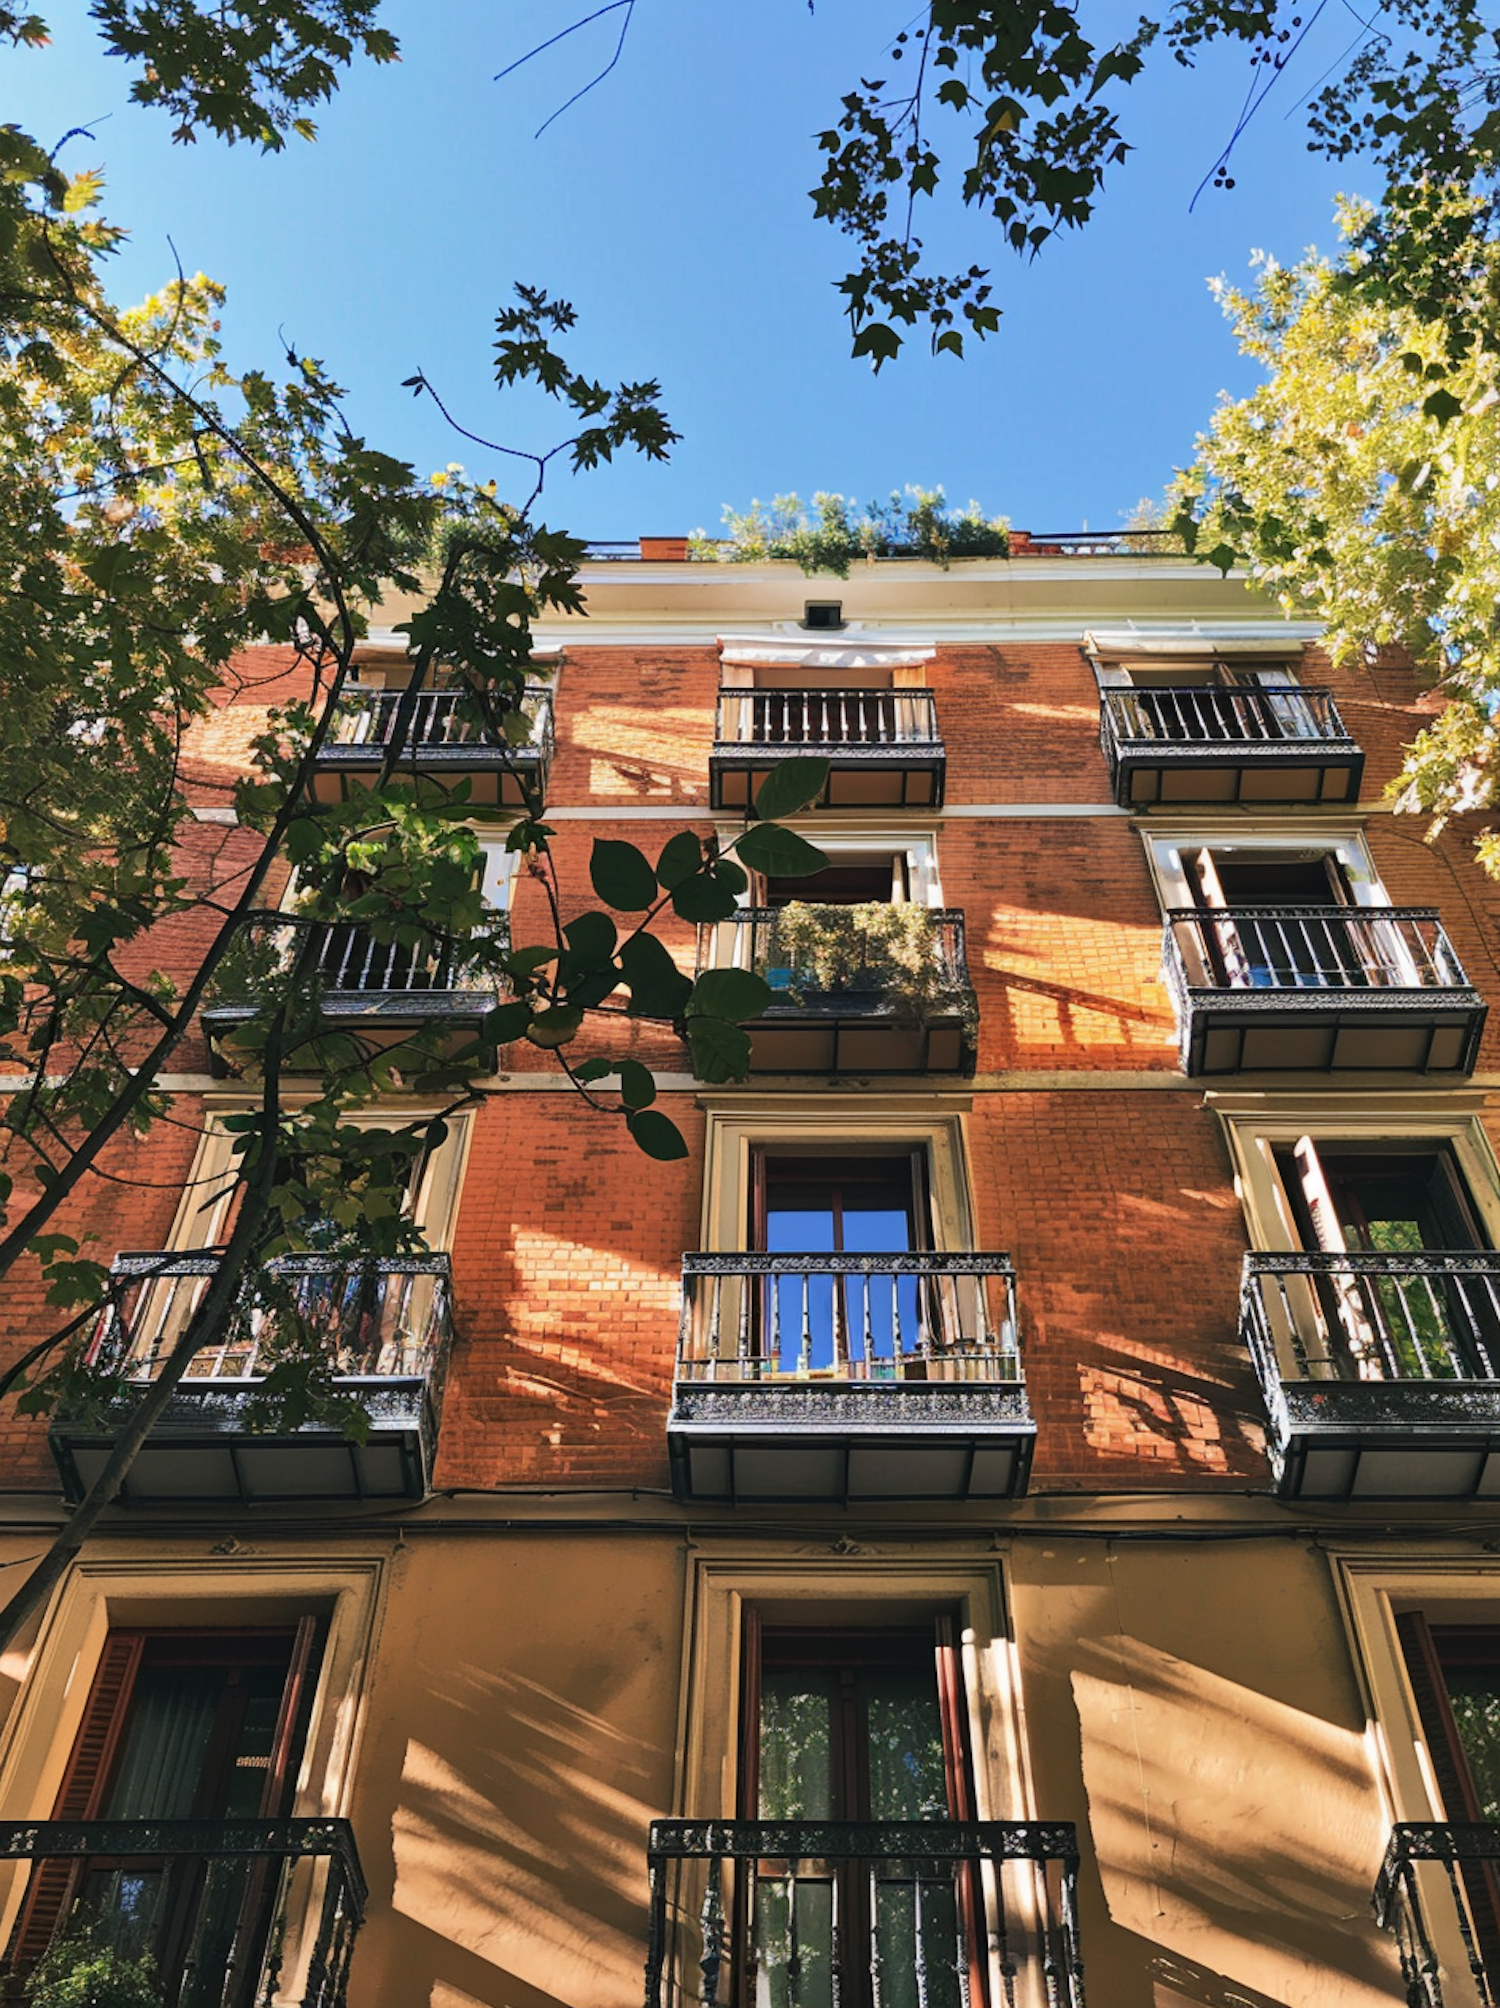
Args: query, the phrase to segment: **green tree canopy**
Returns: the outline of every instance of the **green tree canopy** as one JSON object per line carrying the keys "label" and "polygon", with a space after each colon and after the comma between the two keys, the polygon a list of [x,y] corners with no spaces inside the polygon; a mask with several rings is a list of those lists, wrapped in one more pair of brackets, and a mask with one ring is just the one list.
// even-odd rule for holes
{"label": "green tree canopy", "polygon": [[[1397,789],[1403,805],[1442,815],[1494,805],[1500,672],[1500,355],[1479,334],[1495,328],[1500,286],[1500,244],[1471,230],[1461,280],[1438,323],[1384,288],[1367,286],[1369,210],[1346,206],[1340,214],[1346,249],[1337,260],[1311,256],[1288,268],[1264,261],[1254,290],[1218,289],[1241,349],[1264,368],[1268,380],[1247,398],[1221,404],[1179,489],[1179,526],[1202,554],[1226,569],[1237,564],[1275,591],[1289,612],[1325,623],[1326,646],[1336,661],[1359,661],[1379,647],[1400,648],[1429,673],[1448,703],[1412,747]],[[1431,204],[1434,226],[1446,238],[1475,221],[1478,204],[1456,192]],[[1488,833],[1478,844],[1482,863],[1500,876],[1500,838]]]}

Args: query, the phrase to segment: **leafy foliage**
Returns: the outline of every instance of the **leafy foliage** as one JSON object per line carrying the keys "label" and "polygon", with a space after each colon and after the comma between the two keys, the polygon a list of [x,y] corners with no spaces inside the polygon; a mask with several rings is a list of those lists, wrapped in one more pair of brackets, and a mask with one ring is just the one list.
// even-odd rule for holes
{"label": "leafy foliage", "polygon": [[960,1011],[968,1020],[973,1015],[972,995],[958,987],[942,949],[940,925],[930,910],[912,903],[863,903],[837,907],[791,901],[776,914],[766,952],[766,972],[773,992],[778,989],[799,1000],[811,993],[879,993],[897,1015],[921,1024],[940,1012]]}
{"label": "leafy foliage", "polygon": [[[943,271],[929,265],[916,227],[917,199],[935,197],[948,164],[962,204],[998,224],[1004,245],[1030,259],[1062,230],[1087,224],[1109,178],[1131,151],[1118,97],[1157,53],[1189,67],[1204,47],[1225,40],[1245,47],[1252,72],[1247,118],[1265,86],[1300,53],[1314,11],[1285,0],[1162,0],[1113,39],[1094,37],[1079,10],[1058,0],[930,0],[917,21],[891,43],[891,72],[863,78],[844,97],[838,122],[820,135],[823,175],[811,193],[815,212],[854,240],[859,260],[839,283],[853,333],[853,352],[879,367],[900,351],[908,328],[926,327],[933,352],[961,355],[966,335],[987,335],[999,324],[986,264]],[[1500,61],[1482,0],[1392,0],[1323,77],[1308,79],[1308,145],[1334,158],[1366,154],[1386,176],[1381,220],[1371,231],[1369,247],[1387,282],[1440,311],[1443,290],[1434,268],[1461,247],[1435,245],[1421,218],[1428,188],[1454,184],[1479,197],[1492,216],[1500,152]],[[1232,187],[1232,152],[1245,118],[1226,141],[1214,178]]]}
{"label": "leafy foliage", "polygon": [[[1500,647],[1495,618],[1500,575],[1500,244],[1476,228],[1476,200],[1457,194],[1430,202],[1440,235],[1468,227],[1463,284],[1448,297],[1445,323],[1363,286],[1369,210],[1348,206],[1340,213],[1347,248],[1338,262],[1311,256],[1290,269],[1265,263],[1253,294],[1225,287],[1220,295],[1242,350],[1264,366],[1269,380],[1248,398],[1220,406],[1180,487],[1178,524],[1202,556],[1226,569],[1237,564],[1275,590],[1288,612],[1325,622],[1325,644],[1338,662],[1362,662],[1380,647],[1399,647],[1429,672],[1449,702],[1417,740],[1397,786],[1402,806],[1443,815],[1493,805]],[[1487,834],[1478,846],[1485,868],[1500,874],[1500,840]]]}
{"label": "leafy foliage", "polygon": [[23,1992],[26,2008],[162,2008],[164,1996],[156,1977],[155,1964],[148,1954],[133,1958],[112,1948],[99,1933],[71,1932],[56,1938],[28,1976]]}
{"label": "leafy foliage", "polygon": [[769,506],[753,500],[747,512],[723,511],[728,538],[714,541],[699,531],[691,541],[694,558],[731,563],[748,563],[779,559],[795,561],[807,575],[825,571],[847,578],[851,564],[867,557],[920,557],[946,567],[954,557],[1005,556],[1009,547],[1007,518],[987,518],[974,501],[961,511],[947,508],[941,487],[929,490],[909,486],[904,492],[894,491],[887,502],[858,506],[841,494],[821,491],[814,495],[810,511],[796,494],[778,495]]}

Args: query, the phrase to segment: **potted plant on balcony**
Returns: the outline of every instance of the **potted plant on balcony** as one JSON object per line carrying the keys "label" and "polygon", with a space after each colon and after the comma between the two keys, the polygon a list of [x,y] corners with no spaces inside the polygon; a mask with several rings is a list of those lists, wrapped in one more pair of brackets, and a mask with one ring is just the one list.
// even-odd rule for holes
{"label": "potted plant on balcony", "polygon": [[793,902],[778,910],[770,931],[764,974],[774,991],[801,1005],[818,996],[863,998],[882,1003],[897,1019],[923,1025],[940,1015],[972,1016],[972,998],[945,954],[940,922],[930,909],[914,904],[865,903],[843,906],[825,906]]}
{"label": "potted plant on balcony", "polygon": [[155,1962],[148,1953],[129,1957],[93,1931],[72,1932],[55,1940],[27,1978],[22,1997],[27,2008],[164,2008],[165,1998],[156,1976]]}

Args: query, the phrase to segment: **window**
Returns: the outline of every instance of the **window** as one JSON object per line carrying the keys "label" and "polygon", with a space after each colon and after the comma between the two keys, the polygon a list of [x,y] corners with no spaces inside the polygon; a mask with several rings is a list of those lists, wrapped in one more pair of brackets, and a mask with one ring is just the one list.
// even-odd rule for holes
{"label": "window", "polygon": [[1293,1144],[1275,1147],[1275,1165],[1305,1249],[1396,1254],[1432,1250],[1478,1250],[1487,1245],[1449,1144],[1420,1139],[1375,1150],[1334,1139],[1319,1144],[1306,1135]]}
{"label": "window", "polygon": [[[937,909],[943,905],[935,831],[928,829],[892,834],[889,823],[851,828],[847,823],[832,835],[814,821],[794,819],[790,824],[823,852],[830,862],[824,870],[812,876],[792,878],[754,875],[744,902],[748,906],[777,908],[793,902],[813,905],[914,904]],[[725,841],[735,833],[726,829]]]}
{"label": "window", "polygon": [[[278,1818],[288,1812],[306,1733],[321,1646],[321,1622],[308,1617],[294,1625],[227,1631],[111,1630],[103,1650],[52,1814],[58,1820],[228,1821]],[[246,2002],[255,1990],[277,1888],[271,1863],[249,1855],[208,1859],[45,1859],[34,1868],[11,1940],[10,1957],[24,1969],[40,1956],[59,1928],[90,1929],[128,1957],[151,1954],[166,1998],[180,2008]]]}
{"label": "window", "polygon": [[709,1110],[702,1246],[711,1250],[762,1249],[771,1252],[893,1252],[974,1247],[962,1115],[917,1113],[894,1104],[858,1111],[799,1095],[796,1107],[741,1109],[731,1105]]}
{"label": "window", "polygon": [[[751,1247],[772,1254],[888,1257],[932,1246],[926,1151],[920,1147],[897,1154],[853,1153],[837,1158],[772,1152],[756,1146],[753,1156]],[[754,1306],[758,1357],[780,1372],[827,1373],[842,1368],[872,1376],[889,1375],[936,1330],[952,1322],[938,1281],[855,1264],[844,1270],[773,1275]]]}
{"label": "window", "polygon": [[1145,836],[1148,856],[1163,909],[1233,909],[1268,905],[1377,907],[1390,904],[1360,832],[1283,827],[1277,835],[1247,836],[1241,824],[1231,828],[1204,826],[1198,832]]}
{"label": "window", "polygon": [[1183,687],[1226,689],[1297,685],[1301,644],[1279,648],[1259,638],[1215,637],[1190,631],[1155,635],[1128,630],[1117,632],[1095,631],[1084,636],[1084,647],[1101,686],[1143,689]]}
{"label": "window", "polygon": [[[764,1623],[753,1609],[745,1614],[741,1786],[742,1817],[772,1821],[847,1822],[966,1820],[974,1818],[962,1679],[951,1617],[920,1625],[832,1628]],[[749,1929],[748,1968],[755,2001],[764,2008],[811,2008],[832,1999],[864,2008],[875,1999],[871,1971],[878,1959],[881,2001],[957,2008],[961,1999],[983,2000],[977,1892],[968,1866],[863,1860],[846,1856],[763,1866],[740,1909]],[[973,1970],[961,1973],[959,1947],[967,1947]]]}
{"label": "window", "polygon": [[[1396,1629],[1445,1818],[1450,1822],[1500,1823],[1500,1624],[1431,1622],[1423,1611],[1411,1610],[1397,1616]],[[1500,1973],[1500,1864],[1472,1860],[1459,1866],[1472,1929],[1488,1973]]]}

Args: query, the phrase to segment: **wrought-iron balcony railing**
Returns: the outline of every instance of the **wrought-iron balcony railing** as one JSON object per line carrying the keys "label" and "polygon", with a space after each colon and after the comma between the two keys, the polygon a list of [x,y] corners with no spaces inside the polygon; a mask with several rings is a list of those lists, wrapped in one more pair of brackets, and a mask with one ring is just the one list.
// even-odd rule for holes
{"label": "wrought-iron balcony railing", "polygon": [[[411,702],[403,748],[397,764],[399,772],[470,779],[475,803],[520,806],[524,796],[523,784],[546,774],[555,748],[554,701],[550,685],[527,686],[520,709],[529,726],[528,736],[514,743],[474,716],[472,703],[461,690],[423,690]],[[398,689],[354,689],[343,695],[316,763],[314,791],[319,800],[337,800],[350,777],[366,775],[380,767],[388,753],[406,693]]]}
{"label": "wrought-iron balcony railing", "polygon": [[224,965],[213,1000],[204,1009],[203,1021],[211,1041],[255,1015],[262,986],[286,975],[310,930],[314,936],[313,961],[321,1012],[327,1020],[405,1027],[442,1022],[469,1026],[498,1004],[500,992],[494,976],[467,965],[460,945],[431,936],[412,943],[379,941],[368,927],[349,923],[312,923],[289,916],[256,916],[247,921],[242,939]]}
{"label": "wrought-iron balcony railing", "polygon": [[1015,1274],[1009,1255],[988,1253],[796,1254],[741,1252],[687,1254],[683,1266],[683,1302],[669,1439],[677,1488],[686,1498],[1004,1497],[1024,1491],[1035,1433],[1026,1398],[1017,1333]]}
{"label": "wrought-iron balcony railing", "polygon": [[1419,907],[1269,906],[1173,909],[1166,916],[1162,974],[1178,1013],[1182,1064],[1191,1075],[1259,1069],[1376,1070],[1467,1073],[1474,1067],[1487,1007],[1470,985],[1436,911]]}
{"label": "wrought-iron balcony railing", "polygon": [[18,2005],[31,1998],[26,1982],[40,1960],[55,1946],[53,1965],[66,1962],[67,1944],[115,1953],[126,1962],[149,1957],[162,2008],[256,2008],[272,2000],[289,2008],[345,2008],[350,1960],[368,1896],[349,1822],[339,1819],[288,1818],[217,1821],[171,1820],[15,1821],[0,1823],[0,1861],[32,1865],[11,1941],[0,1965],[0,2002]]}
{"label": "wrought-iron balcony railing", "polygon": [[830,763],[822,803],[834,807],[937,807],[942,801],[946,751],[939,733],[934,695],[929,689],[820,688],[802,689],[721,688],[710,768],[712,806],[735,808],[751,804],[762,780],[780,760],[796,756],[821,757]]}
{"label": "wrought-iron balcony railing", "polygon": [[987,2000],[999,2008],[1084,2008],[1084,1975],[1077,1917],[1078,1847],[1071,1823],[1031,1822],[658,1820],[651,1824],[648,1849],[650,1901],[645,2008],[730,2008],[734,2002],[771,2003],[777,2008],[823,2008],[843,2000],[963,2008]]}
{"label": "wrought-iron balcony railing", "polygon": [[[355,1258],[318,1254],[279,1257],[246,1270],[223,1331],[195,1356],[125,1482],[125,1498],[420,1497],[430,1478],[442,1384],[453,1335],[449,1257],[434,1253],[390,1258]],[[111,1269],[111,1294],[93,1343],[92,1363],[130,1384],[152,1381],[185,1332],[221,1262],[219,1252],[121,1254]],[[253,1428],[255,1397],[262,1379],[289,1346],[317,1352],[329,1365],[336,1392],[357,1402],[369,1419],[369,1434],[359,1442],[328,1422],[269,1432]],[[98,1414],[62,1412],[53,1419],[51,1442],[69,1493],[78,1497],[101,1468],[132,1399],[128,1394]]]}
{"label": "wrought-iron balcony railing", "polygon": [[1393,1829],[1373,1897],[1377,1922],[1396,1937],[1408,2008],[1500,2008],[1500,1825],[1399,1822]]}
{"label": "wrought-iron balcony railing", "polygon": [[1468,1497],[1500,1484],[1500,1254],[1470,1250],[1392,1253],[1254,1252],[1245,1259],[1240,1328],[1261,1380],[1269,1418],[1268,1450],[1284,1493],[1307,1497]]}
{"label": "wrought-iron balcony railing", "polygon": [[912,906],[820,906],[799,904],[791,908],[744,908],[728,919],[699,928],[697,970],[736,967],[763,975],[775,999],[752,1025],[751,1070],[765,1072],[965,1072],[973,1069],[977,1012],[966,961],[963,911]]}
{"label": "wrought-iron balcony railing", "polygon": [[1330,692],[1290,684],[1282,686],[1108,687],[1101,689],[1100,738],[1120,804],[1128,807],[1170,802],[1352,802],[1358,798],[1364,755],[1347,732]]}

